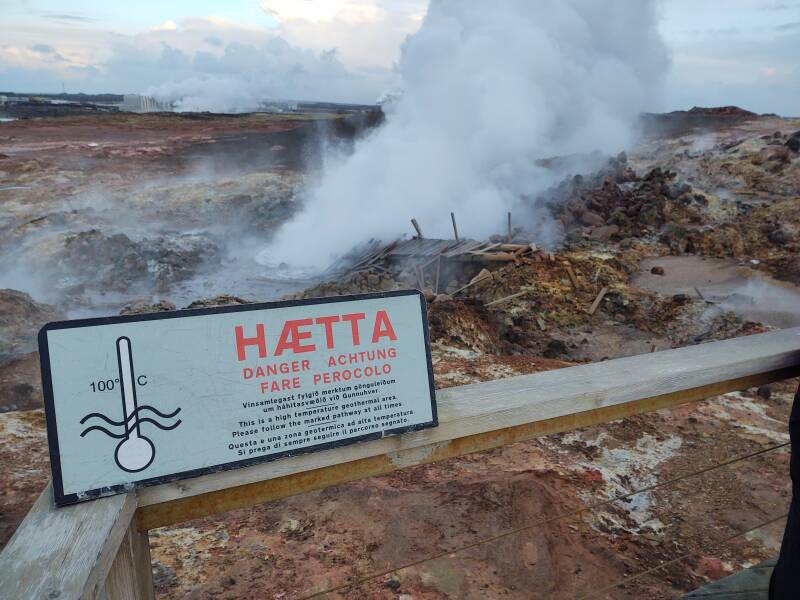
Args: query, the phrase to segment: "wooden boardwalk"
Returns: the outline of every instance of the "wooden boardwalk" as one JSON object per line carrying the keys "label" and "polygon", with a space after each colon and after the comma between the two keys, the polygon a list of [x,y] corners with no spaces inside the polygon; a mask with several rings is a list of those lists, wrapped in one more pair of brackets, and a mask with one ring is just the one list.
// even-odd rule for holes
{"label": "wooden boardwalk", "polygon": [[764,561],[748,569],[738,572],[693,591],[683,597],[684,599],[699,600],[767,600],[770,577],[777,559],[776,557]]}

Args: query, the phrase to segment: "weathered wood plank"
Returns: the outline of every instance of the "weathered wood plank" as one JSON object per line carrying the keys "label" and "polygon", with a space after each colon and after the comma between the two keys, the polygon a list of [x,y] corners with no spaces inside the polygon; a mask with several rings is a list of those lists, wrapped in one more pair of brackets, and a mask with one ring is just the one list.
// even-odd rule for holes
{"label": "weathered wood plank", "polygon": [[800,375],[800,327],[786,330],[568,368],[560,370],[440,390],[437,394],[440,426],[435,428],[295,457],[139,490],[140,528],[147,529],[213,513],[251,505],[368,476],[482,450],[525,439],[594,424]]}
{"label": "weathered wood plank", "polygon": [[55,508],[51,486],[48,485],[0,555],[0,594],[3,598],[36,599],[57,598],[61,600],[101,598],[105,582],[122,541],[132,522],[136,508],[136,495],[131,493],[108,497],[63,508]]}
{"label": "weathered wood plank", "polygon": [[148,535],[146,532],[140,532],[132,523],[125,535],[116,557],[113,562],[105,584],[104,597],[108,600],[154,600],[154,589],[152,577],[152,567]]}

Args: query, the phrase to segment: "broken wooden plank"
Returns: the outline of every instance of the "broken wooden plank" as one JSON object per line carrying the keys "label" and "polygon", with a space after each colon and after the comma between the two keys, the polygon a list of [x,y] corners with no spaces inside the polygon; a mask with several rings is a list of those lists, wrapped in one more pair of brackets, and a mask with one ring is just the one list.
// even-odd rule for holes
{"label": "broken wooden plank", "polygon": [[418,264],[414,266],[417,279],[419,286],[419,290],[423,290],[425,287],[424,272],[423,274],[422,270]]}
{"label": "broken wooden plank", "polygon": [[593,315],[597,309],[600,303],[608,291],[608,287],[603,287],[598,294],[591,305],[589,309],[589,315]]}
{"label": "broken wooden plank", "polygon": [[485,242],[472,240],[461,240],[460,243],[448,251],[443,254],[447,258],[454,258],[464,253],[478,248],[485,245]]}
{"label": "broken wooden plank", "polygon": [[530,249],[530,245],[526,244],[504,243],[500,243],[495,245],[497,247],[501,250],[513,252],[520,251],[524,251]]}
{"label": "broken wooden plank", "polygon": [[482,252],[477,251],[473,252],[469,252],[469,257],[473,260],[489,262],[510,262],[514,260],[514,254],[507,252]]}
{"label": "broken wooden plank", "polygon": [[454,291],[451,295],[454,295],[468,288],[473,285],[482,281],[488,280],[493,278],[493,274],[486,269],[482,269],[476,276],[471,279],[468,283]]}
{"label": "broken wooden plank", "polygon": [[454,234],[454,238],[457,242],[459,241],[459,237],[454,212],[451,212],[451,217]]}
{"label": "broken wooden plank", "polygon": [[416,219],[412,217],[411,222],[413,226],[416,231],[417,235],[418,238],[422,239],[423,237],[420,227]]}
{"label": "broken wooden plank", "polygon": [[521,291],[502,298],[492,301],[486,304],[486,307],[490,307],[507,301],[516,298],[523,296],[530,293],[535,290],[528,288]]}
{"label": "broken wooden plank", "polygon": [[579,289],[579,283],[570,263],[565,261],[564,265],[565,269],[572,284],[575,289]]}

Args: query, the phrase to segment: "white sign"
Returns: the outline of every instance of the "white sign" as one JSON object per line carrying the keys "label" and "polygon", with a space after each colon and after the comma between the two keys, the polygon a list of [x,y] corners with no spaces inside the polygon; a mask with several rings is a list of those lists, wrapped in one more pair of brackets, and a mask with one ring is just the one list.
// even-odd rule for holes
{"label": "white sign", "polygon": [[68,504],[129,489],[132,484],[149,485],[437,425],[424,298],[416,290],[379,294],[236,306],[50,323],[39,334],[49,444],[56,504]]}

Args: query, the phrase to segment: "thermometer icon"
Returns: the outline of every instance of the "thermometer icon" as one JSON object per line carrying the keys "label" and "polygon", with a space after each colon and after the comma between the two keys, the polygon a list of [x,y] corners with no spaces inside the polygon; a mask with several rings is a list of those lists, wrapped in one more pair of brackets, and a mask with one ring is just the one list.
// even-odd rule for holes
{"label": "thermometer icon", "polygon": [[[155,407],[147,404],[139,405],[137,397],[137,380],[134,370],[131,340],[124,335],[116,339],[116,349],[122,405],[122,421],[116,421],[102,412],[91,412],[83,417],[79,423],[88,425],[80,434],[81,438],[93,431],[98,431],[111,438],[121,440],[115,449],[114,458],[118,467],[127,472],[139,472],[150,466],[155,457],[155,447],[152,441],[142,433],[142,425],[149,424],[159,429],[167,431],[173,430],[181,424],[180,418],[170,424],[168,420],[176,417],[181,411],[180,406],[170,413],[163,413]],[[139,383],[144,386],[147,380],[140,375]],[[97,419],[104,423],[99,425]],[[142,418],[142,413],[148,413]]]}
{"label": "thermometer icon", "polygon": [[155,447],[151,440],[143,435],[140,430],[139,414],[130,338],[124,337],[118,338],[116,343],[125,429],[125,437],[117,446],[115,452],[115,461],[120,468],[129,472],[138,472],[148,467],[155,457]]}

